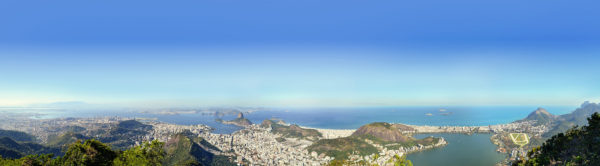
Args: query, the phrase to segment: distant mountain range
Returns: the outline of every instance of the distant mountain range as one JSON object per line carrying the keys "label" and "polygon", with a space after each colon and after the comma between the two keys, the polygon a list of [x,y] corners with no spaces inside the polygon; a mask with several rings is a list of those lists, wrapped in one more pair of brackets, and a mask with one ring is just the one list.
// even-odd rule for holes
{"label": "distant mountain range", "polygon": [[516,122],[532,120],[536,121],[535,125],[548,125],[551,129],[542,136],[548,138],[556,134],[564,132],[571,128],[575,126],[582,126],[587,124],[587,118],[595,112],[600,112],[600,104],[586,101],[577,109],[570,113],[557,116],[552,114],[548,112],[543,108],[539,108],[531,113],[525,118]]}

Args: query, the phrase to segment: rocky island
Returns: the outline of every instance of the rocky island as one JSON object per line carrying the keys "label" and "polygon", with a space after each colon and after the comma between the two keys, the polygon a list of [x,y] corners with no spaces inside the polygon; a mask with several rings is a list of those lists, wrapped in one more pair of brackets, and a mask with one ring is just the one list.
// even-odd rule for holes
{"label": "rocky island", "polygon": [[244,117],[243,113],[239,112],[241,113],[238,113],[237,118],[233,120],[227,121],[220,119],[221,118],[216,119],[216,121],[224,124],[230,124],[239,126],[243,127],[248,126],[253,124],[252,122]]}

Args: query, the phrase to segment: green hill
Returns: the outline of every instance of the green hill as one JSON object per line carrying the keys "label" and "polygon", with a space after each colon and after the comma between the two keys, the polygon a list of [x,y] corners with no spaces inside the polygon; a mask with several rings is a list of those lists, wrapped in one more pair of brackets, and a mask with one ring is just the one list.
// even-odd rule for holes
{"label": "green hill", "polygon": [[591,117],[587,118],[588,124],[587,126],[569,129],[567,132],[554,135],[539,147],[532,149],[527,156],[528,160],[515,162],[513,165],[525,166],[534,165],[600,165],[600,114],[596,112],[591,115]]}
{"label": "green hill", "polygon": [[271,120],[264,120],[261,124],[262,127],[270,127],[272,132],[277,134],[281,134],[283,136],[281,137],[292,138],[305,138],[311,140],[316,140],[321,137],[323,137],[321,133],[314,129],[306,129],[302,128],[297,125],[293,124],[288,126],[289,125],[285,125],[279,124]]}
{"label": "green hill", "polygon": [[28,142],[18,142],[10,138],[6,137],[1,137],[0,140],[0,155],[6,158],[18,158],[31,154],[44,154],[51,153],[57,155],[61,154],[60,153],[60,149],[58,148],[47,147],[36,143]]}
{"label": "green hill", "polygon": [[77,141],[78,140],[86,140],[91,138],[84,136],[84,135],[73,132],[68,132],[59,136],[55,136],[49,137],[47,145],[49,146],[56,147],[60,147],[64,149],[65,148],[70,144]]}
{"label": "green hill", "polygon": [[416,140],[416,139],[409,136],[404,135],[400,130],[393,125],[385,122],[376,122],[362,126],[358,129],[351,135],[354,137],[359,137],[370,138],[375,139],[375,141],[395,143],[402,142],[400,143],[408,142]]}
{"label": "green hill", "polygon": [[551,127],[550,131],[546,132],[543,136],[546,138],[548,138],[559,133],[562,133],[575,126],[579,126],[586,125],[588,122],[586,118],[596,112],[600,112],[600,105],[596,103],[584,102],[581,107],[568,114],[565,114],[557,117],[555,122]]}
{"label": "green hill", "polygon": [[[123,151],[116,151],[111,149],[110,146],[96,140],[92,139],[84,141],[85,142],[80,141],[70,144],[64,156],[53,157],[56,156],[51,154],[37,155],[30,155],[16,159],[12,158],[0,157],[0,165],[15,166],[19,165],[28,166],[73,166],[77,165],[98,166],[155,166],[160,165],[165,154],[163,148],[163,143],[157,141],[147,142],[142,145]],[[0,147],[0,153],[2,150]]]}
{"label": "green hill", "polygon": [[119,128],[133,130],[151,130],[152,128],[152,126],[150,125],[146,125],[142,123],[135,120],[126,120],[118,123],[117,127]]}
{"label": "green hill", "polygon": [[328,156],[333,157],[337,160],[344,160],[348,158],[352,154],[357,154],[363,156],[373,154],[378,152],[377,148],[361,139],[354,137],[342,137],[344,138],[328,139],[322,139],[314,143],[306,149],[310,151],[315,151],[319,153],[319,154],[324,153]]}
{"label": "green hill", "polygon": [[135,141],[149,133],[152,129],[152,125],[146,125],[137,121],[133,120],[120,121],[115,127],[114,127],[108,131],[101,133],[98,139],[99,141],[107,143],[111,145],[115,148],[123,150],[135,146]]}
{"label": "green hill", "polygon": [[351,154],[357,154],[363,156],[378,153],[378,150],[372,145],[364,140],[369,140],[376,144],[384,146],[388,149],[398,149],[402,147],[411,147],[418,144],[425,145],[431,145],[438,142],[440,138],[429,137],[422,139],[416,139],[410,136],[402,134],[401,129],[402,131],[411,130],[407,126],[399,125],[395,125],[383,122],[376,122],[362,126],[354,132],[351,136],[342,138],[332,139],[322,139],[317,141],[307,148],[310,151],[315,151],[319,153],[324,153],[329,156],[335,157],[336,160],[344,160]]}
{"label": "green hill", "polygon": [[36,140],[37,139],[33,136],[24,132],[11,130],[4,130],[0,129],[0,137],[7,137],[12,139],[16,141],[29,142],[35,142]]}
{"label": "green hill", "polygon": [[166,142],[164,148],[167,154],[163,162],[164,165],[235,165],[235,163],[231,162],[228,156],[217,155],[212,152],[221,152],[217,148],[213,146],[201,138],[191,138],[183,134],[178,134],[173,136],[173,138]]}

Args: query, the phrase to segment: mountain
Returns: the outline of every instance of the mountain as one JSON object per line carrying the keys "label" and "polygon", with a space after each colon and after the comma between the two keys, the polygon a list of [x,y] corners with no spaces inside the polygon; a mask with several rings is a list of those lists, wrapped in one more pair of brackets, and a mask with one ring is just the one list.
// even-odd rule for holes
{"label": "mountain", "polygon": [[586,118],[596,112],[600,112],[600,105],[596,103],[593,103],[586,101],[578,108],[571,113],[558,116],[555,121],[550,130],[542,136],[548,138],[559,133],[562,133],[575,126],[580,126],[588,124]]}
{"label": "mountain", "polygon": [[[528,160],[522,161],[516,161],[513,165],[525,166],[528,165],[600,165],[600,112],[593,113],[587,120],[589,125],[572,129],[564,133],[560,133],[553,136],[549,139],[541,146],[530,151],[527,156]],[[590,105],[583,107],[586,108]]]}
{"label": "mountain", "polygon": [[11,130],[4,130],[0,129],[0,137],[7,137],[12,139],[16,141],[33,142],[37,141],[35,140],[37,139],[33,136],[24,132]]}
{"label": "mountain", "polygon": [[216,121],[225,124],[231,124],[244,127],[244,126],[248,126],[254,124],[251,121],[245,118],[244,119],[243,113],[239,112],[237,117],[236,119],[228,121],[223,120],[219,118],[220,119],[216,119]]}
{"label": "mountain", "polygon": [[402,142],[413,141],[416,139],[409,136],[404,135],[400,130],[393,125],[385,122],[377,122],[373,123],[362,126],[353,133],[352,136],[356,137],[360,137],[365,136],[372,137],[388,142]]}
{"label": "mountain", "polygon": [[198,137],[194,138],[189,136],[185,134],[177,134],[172,136],[172,138],[165,143],[164,148],[167,154],[163,162],[164,165],[235,165],[235,163],[231,162],[228,156],[224,156],[215,153],[221,153],[221,151],[204,140]]}
{"label": "mountain", "polygon": [[322,134],[318,131],[314,129],[306,129],[302,128],[299,126],[294,124],[290,125],[286,125],[280,124],[271,120],[264,120],[261,124],[262,128],[263,127],[271,128],[273,133],[280,134],[284,137],[289,138],[289,137],[296,138],[305,138],[311,140],[316,140],[321,137],[322,137]]}
{"label": "mountain", "polygon": [[596,112],[600,112],[600,105],[596,103],[591,103],[587,101],[574,111],[572,113],[559,116],[560,120],[571,122],[576,125],[580,125],[578,126],[584,125],[588,122],[586,118]]}
{"label": "mountain", "polygon": [[78,133],[72,132],[67,132],[59,136],[49,137],[47,145],[50,146],[55,147],[59,147],[63,149],[64,149],[70,145],[70,144],[75,142],[78,140],[85,140],[90,139],[90,138]]}
{"label": "mountain", "polygon": [[322,139],[317,141],[311,145],[307,147],[307,150],[312,152],[312,151],[332,157],[337,160],[345,160],[352,154],[357,154],[363,156],[374,154],[378,152],[377,148],[361,139],[356,137],[341,137],[343,138],[329,139]]}
{"label": "mountain", "polygon": [[543,108],[539,107],[541,108],[539,108],[528,115],[525,119],[519,120],[520,121],[536,121],[536,125],[548,124],[556,120],[556,116],[550,113]]}
{"label": "mountain", "polygon": [[117,127],[120,128],[132,130],[151,130],[152,128],[152,126],[150,125],[146,125],[142,123],[135,120],[126,120],[118,123]]}
{"label": "mountain", "polygon": [[18,142],[8,137],[1,137],[0,140],[0,155],[5,158],[18,158],[22,157],[26,155],[35,154],[44,154],[51,153],[57,155],[61,154],[60,153],[60,149],[58,148],[47,147],[39,144],[28,142]]}
{"label": "mountain", "polygon": [[121,150],[126,149],[135,145],[135,141],[142,137],[143,137],[151,131],[152,131],[152,126],[141,123],[135,120],[125,120],[127,121],[122,121],[117,124],[116,127],[111,128],[109,131],[104,132],[99,136],[98,140],[109,144],[116,148]]}
{"label": "mountain", "polygon": [[363,156],[369,155],[374,153],[378,153],[378,151],[373,144],[377,144],[385,147],[390,150],[396,150],[402,148],[411,148],[415,146],[421,145],[425,146],[439,143],[440,138],[429,137],[421,139],[417,139],[408,135],[404,135],[402,131],[410,131],[415,130],[408,126],[392,124],[384,122],[376,122],[362,126],[354,132],[351,136],[347,137],[332,139],[322,139],[317,141],[308,147],[307,150],[320,153],[324,153],[328,156],[335,157],[336,160],[344,160],[352,154],[357,154]]}

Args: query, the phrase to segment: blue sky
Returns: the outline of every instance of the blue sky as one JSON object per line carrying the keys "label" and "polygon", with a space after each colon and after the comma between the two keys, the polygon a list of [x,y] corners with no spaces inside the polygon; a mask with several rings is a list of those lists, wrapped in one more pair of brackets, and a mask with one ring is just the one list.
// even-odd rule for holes
{"label": "blue sky", "polygon": [[46,103],[64,101],[83,101],[97,104],[135,106],[371,106],[420,105],[577,105],[583,101],[600,99],[599,47],[600,43],[599,1],[522,1],[514,0],[492,1],[458,0],[452,1],[432,0],[418,1],[356,1],[352,0],[218,1],[43,1],[42,2],[6,1],[0,3],[0,106],[20,106],[35,103]]}

